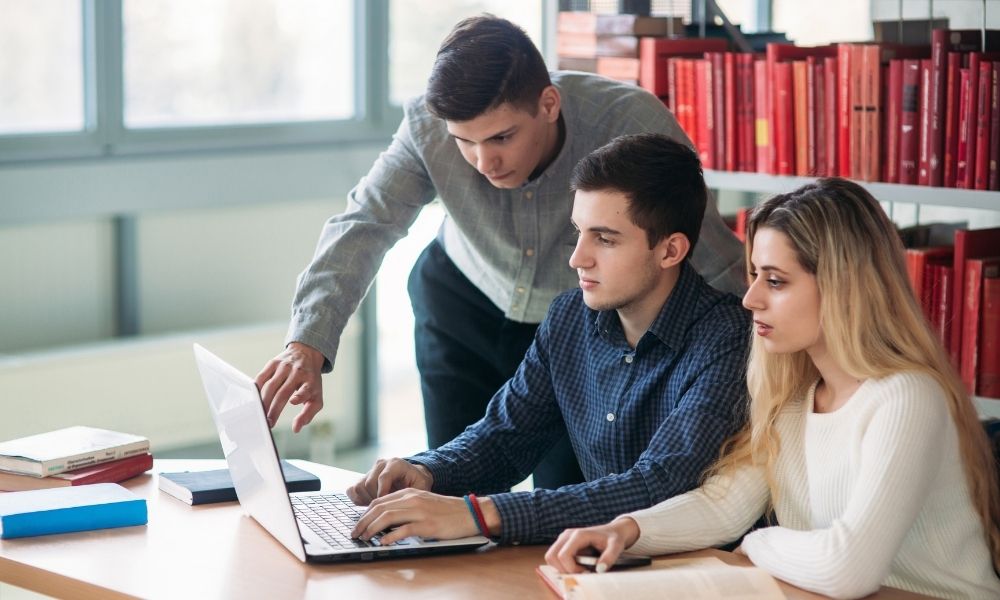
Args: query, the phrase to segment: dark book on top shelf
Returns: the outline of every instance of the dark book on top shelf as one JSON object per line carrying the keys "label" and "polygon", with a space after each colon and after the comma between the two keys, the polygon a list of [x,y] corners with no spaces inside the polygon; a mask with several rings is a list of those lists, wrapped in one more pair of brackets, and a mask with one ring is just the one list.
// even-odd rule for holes
{"label": "dark book on top shelf", "polygon": [[[187,472],[159,473],[159,489],[180,500],[192,505],[236,501],[237,497],[228,469]],[[318,491],[321,487],[320,478],[283,460],[281,464],[288,492]]]}
{"label": "dark book on top shelf", "polygon": [[0,491],[20,491],[86,485],[97,483],[117,483],[139,475],[151,469],[153,464],[153,457],[147,453],[77,469],[46,477],[38,477],[27,475],[4,472],[0,472]]}
{"label": "dark book on top shelf", "polygon": [[84,426],[76,426],[8,441],[0,443],[0,470],[40,477],[48,476],[88,466],[150,452],[149,440],[141,436]]}
{"label": "dark book on top shelf", "polygon": [[563,11],[558,14],[557,21],[557,33],[576,33],[600,35],[663,36],[674,34],[681,34],[683,30],[683,20],[679,17],[649,16],[643,16],[628,14],[600,14],[588,12],[572,11]]}

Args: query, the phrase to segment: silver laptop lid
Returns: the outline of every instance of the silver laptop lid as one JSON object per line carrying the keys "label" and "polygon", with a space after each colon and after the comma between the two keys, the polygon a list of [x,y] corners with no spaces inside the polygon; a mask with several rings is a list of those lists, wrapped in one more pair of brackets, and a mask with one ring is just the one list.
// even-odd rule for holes
{"label": "silver laptop lid", "polygon": [[280,467],[278,456],[262,407],[261,398],[253,380],[198,344],[194,344],[195,357],[236,492],[243,509],[301,561],[306,561],[306,555]]}

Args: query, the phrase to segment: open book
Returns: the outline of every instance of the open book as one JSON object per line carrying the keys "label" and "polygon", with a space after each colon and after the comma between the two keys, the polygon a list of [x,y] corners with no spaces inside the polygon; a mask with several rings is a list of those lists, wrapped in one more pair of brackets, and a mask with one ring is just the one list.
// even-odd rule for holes
{"label": "open book", "polygon": [[548,565],[539,566],[536,570],[548,586],[561,598],[569,600],[619,600],[624,597],[633,600],[654,600],[668,596],[693,600],[708,599],[747,600],[761,600],[784,599],[783,594],[774,578],[759,568],[730,566],[714,556],[655,560],[652,565],[634,570],[604,573],[562,574]]}

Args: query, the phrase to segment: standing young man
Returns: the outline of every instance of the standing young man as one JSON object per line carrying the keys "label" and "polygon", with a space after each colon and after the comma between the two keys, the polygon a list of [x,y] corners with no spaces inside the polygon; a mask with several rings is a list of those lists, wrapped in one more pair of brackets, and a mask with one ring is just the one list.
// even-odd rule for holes
{"label": "standing young man", "polygon": [[[566,265],[574,240],[568,217],[573,203],[568,179],[575,164],[590,152],[623,133],[657,132],[691,145],[673,117],[657,98],[638,88],[584,73],[548,72],[539,52],[520,28],[503,19],[483,15],[460,22],[440,47],[425,96],[408,103],[394,141],[350,194],[346,212],[327,221],[312,262],[299,278],[285,350],[266,365],[257,378],[270,422],[274,423],[287,403],[303,406],[292,424],[297,432],[323,407],[320,373],[331,370],[343,329],[371,283],[386,251],[405,234],[424,205],[439,197],[448,214],[437,237],[419,257],[408,282],[416,320],[416,347],[430,448],[449,441],[482,416],[491,397],[516,370],[553,298],[577,284],[576,274]],[[690,263],[710,284],[727,292],[742,293],[744,282],[742,248],[723,223],[713,203],[707,203],[700,235],[702,242]],[[534,473],[537,486],[553,488],[581,478],[566,439],[553,449],[555,457]]]}
{"label": "standing young man", "polygon": [[[384,544],[411,535],[439,538],[462,537],[480,532],[504,543],[529,543],[551,540],[566,527],[604,521],[632,507],[646,507],[697,486],[704,469],[716,459],[723,441],[740,427],[746,400],[744,375],[751,322],[736,296],[713,289],[690,266],[687,259],[698,238],[707,195],[697,155],[690,148],[656,133],[620,137],[586,157],[574,171],[572,221],[579,235],[569,263],[577,273],[579,288],[557,296],[516,374],[493,396],[485,416],[448,444],[406,459],[381,461],[348,493],[355,502],[372,506],[354,530],[363,539],[396,526],[381,539]],[[554,441],[567,434],[588,482],[528,492],[503,492],[530,472]],[[476,500],[470,493],[491,495]]]}

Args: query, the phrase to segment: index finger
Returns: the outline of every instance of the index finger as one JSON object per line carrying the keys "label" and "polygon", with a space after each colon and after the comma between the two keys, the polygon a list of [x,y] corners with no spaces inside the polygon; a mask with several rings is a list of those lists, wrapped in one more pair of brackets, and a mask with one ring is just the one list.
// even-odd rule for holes
{"label": "index finger", "polygon": [[279,359],[275,358],[267,362],[255,378],[255,385],[260,390],[264,385],[274,374],[279,363]]}

